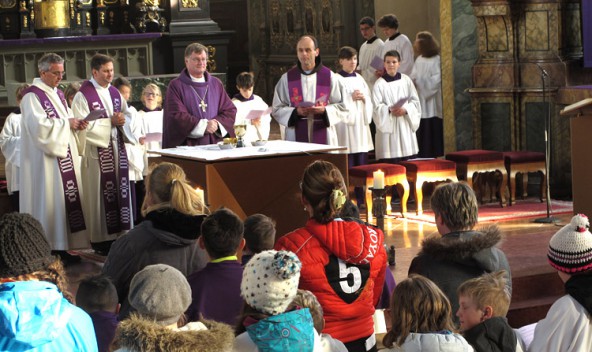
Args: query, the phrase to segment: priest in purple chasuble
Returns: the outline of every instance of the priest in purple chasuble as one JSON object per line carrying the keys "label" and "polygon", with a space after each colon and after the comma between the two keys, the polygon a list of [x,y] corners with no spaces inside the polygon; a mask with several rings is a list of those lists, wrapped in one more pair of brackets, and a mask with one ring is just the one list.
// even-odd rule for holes
{"label": "priest in purple chasuble", "polygon": [[25,92],[20,106],[22,114],[21,127],[21,172],[19,176],[20,191],[19,198],[21,212],[30,214],[40,221],[52,249],[60,251],[81,248],[88,248],[89,238],[86,222],[89,218],[83,212],[81,203],[84,196],[81,186],[81,181],[79,148],[82,148],[79,135],[87,126],[86,122],[75,119],[62,92],[57,87],[64,75],[64,60],[57,54],[49,53],[42,56],[38,62],[39,78],[34,79],[31,86]]}
{"label": "priest in purple chasuble", "polygon": [[272,115],[285,130],[284,136],[285,140],[334,145],[339,145],[336,132],[335,125],[347,118],[348,111],[342,100],[340,80],[332,71],[321,63],[320,54],[316,39],[308,34],[299,39],[297,46],[298,64],[281,77],[275,88],[274,94]]}
{"label": "priest in purple chasuble", "polygon": [[83,188],[85,196],[83,203],[92,246],[97,252],[108,253],[111,242],[132,227],[129,169],[125,143],[138,143],[130,129],[131,111],[117,88],[111,85],[114,75],[112,58],[102,54],[95,54],[91,60],[92,79],[83,82],[78,93],[74,97],[72,104],[74,116],[79,119],[85,119],[92,110],[105,110],[96,120],[90,121],[85,134],[85,147],[83,152],[81,170],[83,178]]}
{"label": "priest in purple chasuble", "polygon": [[172,148],[183,145],[198,145],[215,144],[227,136],[234,137],[233,127],[235,122],[236,108],[227,94],[221,81],[206,71],[208,54],[207,48],[200,43],[191,43],[185,50],[185,67],[178,77],[172,80],[168,87],[165,99],[162,148]]}

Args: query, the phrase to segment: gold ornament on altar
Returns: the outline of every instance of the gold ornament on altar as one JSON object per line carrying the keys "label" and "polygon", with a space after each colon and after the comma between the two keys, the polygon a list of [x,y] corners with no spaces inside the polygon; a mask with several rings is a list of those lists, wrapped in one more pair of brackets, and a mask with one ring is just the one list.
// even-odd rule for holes
{"label": "gold ornament on altar", "polygon": [[183,8],[198,8],[199,3],[198,0],[182,0],[181,3]]}
{"label": "gold ornament on altar", "polygon": [[37,14],[35,17],[35,29],[51,29],[70,28],[69,9],[69,1],[65,0],[51,0],[45,1],[35,0],[34,5],[34,9]]}

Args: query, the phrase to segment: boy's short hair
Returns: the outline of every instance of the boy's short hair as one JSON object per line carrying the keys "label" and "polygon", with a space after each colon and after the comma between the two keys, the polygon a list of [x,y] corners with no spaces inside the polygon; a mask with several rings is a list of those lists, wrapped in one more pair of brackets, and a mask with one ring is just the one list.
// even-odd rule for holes
{"label": "boy's short hair", "polygon": [[203,236],[203,242],[206,250],[212,259],[220,258],[237,254],[236,253],[243,237],[244,225],[240,218],[233,212],[226,208],[220,208],[209,215],[204,221],[201,226],[201,236]]}
{"label": "boy's short hair", "polygon": [[265,250],[273,249],[276,234],[275,221],[269,217],[263,214],[253,214],[245,219],[244,224],[244,236],[246,243],[246,247],[254,254],[259,253]]}
{"label": "boy's short hair", "polygon": [[325,323],[324,319],[324,315],[322,307],[317,298],[313,293],[307,290],[298,289],[297,293],[290,306],[290,307],[294,307],[309,308],[313,321],[315,330],[320,334],[324,328]]}
{"label": "boy's short hair", "polygon": [[386,60],[387,57],[396,57],[399,62],[401,61],[401,57],[400,53],[396,50],[390,50],[384,54],[383,60]]}
{"label": "boy's short hair", "polygon": [[114,80],[113,80],[112,84],[115,88],[120,89],[120,87],[125,86],[130,88],[131,90],[132,88],[132,86],[129,80],[124,77],[119,77]]}
{"label": "boy's short hair", "polygon": [[358,55],[358,53],[356,49],[352,47],[348,46],[344,46],[340,48],[338,52],[338,59],[350,59],[353,57]]}
{"label": "boy's short hair", "polygon": [[378,22],[378,26],[382,28],[389,28],[398,29],[399,27],[399,23],[397,17],[393,14],[388,14],[381,17]]}
{"label": "boy's short hair", "polygon": [[365,16],[360,20],[359,25],[361,25],[365,24],[371,27],[375,27],[375,23],[374,19],[368,16]]}
{"label": "boy's short hair", "polygon": [[255,86],[254,85],[255,81],[254,80],[254,74],[251,72],[241,72],[236,78],[236,84],[239,88],[248,89]]}
{"label": "boy's short hair", "polygon": [[474,191],[470,188],[466,182],[453,182],[442,184],[437,187],[433,193],[430,201],[432,209],[436,216],[441,216],[443,223],[452,231],[471,229],[477,224],[478,216],[478,203]]}
{"label": "boy's short hair", "polygon": [[76,305],[88,313],[103,311],[115,312],[118,304],[118,294],[116,288],[110,279],[104,275],[94,275],[81,280],[76,295]]}
{"label": "boy's short hair", "polygon": [[507,286],[507,273],[504,269],[493,273],[487,273],[475,278],[468,280],[461,284],[457,290],[458,296],[464,296],[470,298],[474,303],[478,309],[482,309],[486,306],[491,306],[493,310],[493,316],[504,317],[508,314],[511,298]]}

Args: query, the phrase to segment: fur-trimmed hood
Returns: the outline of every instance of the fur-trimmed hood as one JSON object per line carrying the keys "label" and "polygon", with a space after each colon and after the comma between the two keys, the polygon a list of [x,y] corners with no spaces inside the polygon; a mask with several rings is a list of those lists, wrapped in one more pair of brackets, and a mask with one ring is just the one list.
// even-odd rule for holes
{"label": "fur-trimmed hood", "polygon": [[433,237],[423,240],[421,253],[428,255],[437,260],[451,261],[461,263],[466,263],[470,261],[478,261],[484,269],[493,269],[499,267],[496,257],[491,255],[490,249],[500,244],[503,239],[503,236],[497,225],[491,225],[477,230],[454,232],[438,237]]}
{"label": "fur-trimmed hood", "polygon": [[[229,325],[212,321],[204,320],[200,322],[203,324],[192,322],[177,330],[172,330],[136,315],[132,315],[129,319],[122,321],[117,329],[113,345],[113,350],[122,352],[126,351],[135,352],[191,352],[195,351],[210,352],[231,351],[234,340],[234,333],[232,329]],[[202,328],[204,324],[208,329]]]}

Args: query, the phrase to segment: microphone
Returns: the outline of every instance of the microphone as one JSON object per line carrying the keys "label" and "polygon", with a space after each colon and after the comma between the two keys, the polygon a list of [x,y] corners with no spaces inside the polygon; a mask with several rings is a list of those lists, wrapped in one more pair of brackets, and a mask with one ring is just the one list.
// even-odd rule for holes
{"label": "microphone", "polygon": [[535,64],[540,70],[543,76],[548,77],[549,77],[549,75],[547,71],[542,67],[541,67],[539,63],[535,63]]}

